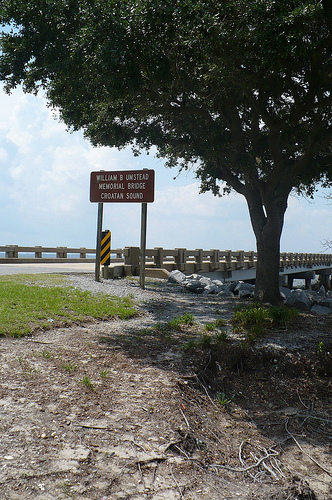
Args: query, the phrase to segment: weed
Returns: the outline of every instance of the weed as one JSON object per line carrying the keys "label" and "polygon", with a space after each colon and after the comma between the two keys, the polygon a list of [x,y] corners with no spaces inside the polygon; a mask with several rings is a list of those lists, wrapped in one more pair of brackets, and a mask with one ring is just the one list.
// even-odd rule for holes
{"label": "weed", "polygon": [[197,341],[196,343],[195,339],[190,339],[190,340],[182,345],[182,350],[186,352],[195,349],[197,346]]}
{"label": "weed", "polygon": [[172,320],[167,323],[167,326],[174,329],[181,329],[182,326],[191,326],[194,324],[194,320],[193,315],[189,313],[186,313],[182,316],[176,317]]}
{"label": "weed", "polygon": [[44,350],[43,349],[42,354],[43,358],[48,359],[52,359],[53,357],[52,353],[48,352],[50,351]]}
{"label": "weed", "polygon": [[204,331],[208,332],[212,332],[215,328],[215,323],[208,323],[204,325]]}
{"label": "weed", "polygon": [[291,308],[284,306],[279,307],[275,306],[270,306],[268,309],[269,316],[272,320],[272,326],[275,327],[286,327],[288,322],[299,314],[298,310],[294,308]]}
{"label": "weed", "polygon": [[207,333],[202,334],[197,338],[193,338],[189,339],[186,343],[182,344],[182,351],[188,351],[193,350],[197,348],[207,349],[212,347],[213,345],[215,346],[224,342],[228,339],[227,332],[222,331],[211,334]]}
{"label": "weed", "polygon": [[101,378],[104,379],[106,378],[108,374],[108,370],[103,370],[100,375],[101,375]]}
{"label": "weed", "polygon": [[205,348],[209,348],[211,345],[213,340],[211,335],[207,334],[202,334],[198,340],[197,342],[197,346],[200,347]]}
{"label": "weed", "polygon": [[318,355],[322,355],[326,353],[327,349],[324,343],[325,342],[320,341],[317,345],[316,348],[316,352]]}
{"label": "weed", "polygon": [[233,316],[231,322],[235,331],[246,333],[248,343],[252,343],[257,338],[265,334],[266,333],[266,329],[274,327],[285,327],[287,322],[295,317],[298,313],[296,309],[283,306],[279,307],[274,306],[264,307],[261,304],[255,303],[247,307],[237,307]]}
{"label": "weed", "polygon": [[[171,334],[170,330],[177,330],[181,331],[183,326],[191,326],[194,324],[194,320],[193,315],[189,313],[185,313],[183,316],[179,316],[174,318],[166,323],[158,322],[155,325],[154,330],[157,332],[163,333],[166,340],[171,340]],[[151,334],[151,330],[148,330],[150,334]]]}
{"label": "weed", "polygon": [[77,368],[77,365],[72,362],[69,362],[67,363],[63,365],[62,364],[62,368],[70,373],[74,372]]}
{"label": "weed", "polygon": [[168,331],[165,331],[164,335],[164,339],[169,342],[173,341],[172,340],[172,335],[171,331],[167,330]]}
{"label": "weed", "polygon": [[219,318],[220,319],[216,319],[215,324],[217,328],[223,328],[227,325],[227,321],[225,319]]}
{"label": "weed", "polygon": [[215,321],[211,323],[208,323],[204,325],[204,330],[208,332],[212,332],[213,330],[225,328],[223,327],[227,326],[227,321],[221,318],[220,318]]}
{"label": "weed", "polygon": [[166,325],[165,323],[157,322],[155,325],[155,330],[160,331],[164,331],[166,329]]}
{"label": "weed", "polygon": [[217,399],[221,406],[225,407],[226,406],[231,403],[234,397],[234,394],[230,399],[226,397],[225,393],[223,393],[217,392]]}
{"label": "weed", "polygon": [[228,340],[228,335],[226,331],[222,330],[220,332],[216,333],[215,338],[216,342],[218,343],[222,343]]}
{"label": "weed", "polygon": [[241,326],[245,328],[249,328],[255,325],[265,325],[269,321],[269,317],[267,309],[263,307],[259,304],[252,304],[252,305],[242,309],[237,310],[234,314],[231,321],[233,325],[237,326]]}
{"label": "weed", "polygon": [[86,375],[82,380],[82,384],[89,389],[93,391],[95,390],[94,386],[89,377],[89,376]]}

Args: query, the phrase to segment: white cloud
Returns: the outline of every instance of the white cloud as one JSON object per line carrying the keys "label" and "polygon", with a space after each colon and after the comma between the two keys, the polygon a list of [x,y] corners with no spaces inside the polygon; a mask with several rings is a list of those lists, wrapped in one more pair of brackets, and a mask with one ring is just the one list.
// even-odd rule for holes
{"label": "white cloud", "polygon": [[10,174],[12,178],[12,179],[16,181],[21,179],[23,175],[26,171],[26,166],[25,166],[21,164],[21,165],[14,166],[10,168]]}
{"label": "white cloud", "polygon": [[327,201],[319,196],[314,199],[309,201],[303,198],[290,197],[288,209],[286,213],[284,229],[281,242],[281,248],[283,251],[296,252],[310,252],[317,253],[322,252],[322,248],[321,241],[332,236],[332,207],[328,205]]}
{"label": "white cloud", "polygon": [[4,162],[7,161],[8,157],[8,155],[7,151],[3,148],[0,147],[0,162]]}
{"label": "white cloud", "polygon": [[[148,246],[232,249],[255,250],[255,241],[245,200],[239,194],[216,198],[211,193],[199,194],[199,185],[192,172],[185,173],[174,180],[177,172],[165,168],[163,161],[154,157],[154,149],[149,156],[134,157],[130,149],[93,148],[79,133],[68,133],[64,124],[54,120],[52,109],[47,108],[43,98],[25,95],[18,88],[10,97],[0,91],[0,218],[0,243],[4,244],[94,246],[96,234],[97,205],[89,202],[89,186],[90,172],[96,170],[119,170],[151,168],[156,170],[156,185],[155,202],[148,205]],[[282,249],[286,251],[321,252],[320,241],[332,236],[331,208],[325,200],[317,199],[313,206],[304,200],[290,198],[282,240]],[[112,244],[113,248],[140,244],[140,204],[110,204],[104,204],[104,226],[113,232]]]}

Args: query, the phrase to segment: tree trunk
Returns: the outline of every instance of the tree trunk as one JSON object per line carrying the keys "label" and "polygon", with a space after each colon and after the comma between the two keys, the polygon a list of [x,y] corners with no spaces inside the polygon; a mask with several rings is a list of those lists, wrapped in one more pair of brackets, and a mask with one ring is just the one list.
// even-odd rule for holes
{"label": "tree trunk", "polygon": [[257,263],[255,287],[255,300],[259,302],[269,303],[275,305],[280,305],[281,301],[279,282],[280,260],[280,241],[289,192],[288,190],[277,194],[273,193],[273,195],[264,193],[264,203],[260,191],[256,190],[246,195],[252,226],[256,237],[257,253]]}
{"label": "tree trunk", "polygon": [[269,223],[260,232],[256,237],[257,253],[257,263],[255,287],[255,300],[259,302],[267,302],[278,306],[281,302],[279,286],[280,254],[280,242],[281,232],[279,228]]}

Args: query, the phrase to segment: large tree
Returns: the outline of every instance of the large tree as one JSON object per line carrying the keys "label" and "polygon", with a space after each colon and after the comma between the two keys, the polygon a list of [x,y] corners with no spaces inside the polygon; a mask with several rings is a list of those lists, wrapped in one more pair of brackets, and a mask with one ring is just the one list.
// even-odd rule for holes
{"label": "large tree", "polygon": [[44,89],[50,105],[58,109],[61,119],[73,130],[82,129],[93,144],[121,147],[131,144],[137,152],[155,145],[171,167],[195,169],[202,190],[220,194],[234,190],[245,197],[257,243],[258,261],[255,293],[258,301],[280,302],[279,283],[280,238],[289,194],[293,189],[311,194],[318,182],[328,182],[332,176],[331,159],[332,120],[331,103],[332,61],[332,12],[330,0],[162,0],[34,0],[1,0],[0,21],[13,29],[1,36],[0,77],[8,91],[21,84],[28,93]]}

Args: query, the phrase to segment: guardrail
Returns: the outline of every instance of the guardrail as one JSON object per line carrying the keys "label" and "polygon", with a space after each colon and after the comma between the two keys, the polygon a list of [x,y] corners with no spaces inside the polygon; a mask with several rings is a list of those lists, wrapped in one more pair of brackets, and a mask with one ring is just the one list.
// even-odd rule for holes
{"label": "guardrail", "polygon": [[[257,252],[253,251],[247,251],[216,250],[218,249],[205,250],[201,249],[189,250],[185,248],[167,249],[157,247],[153,249],[146,249],[146,260],[147,266],[152,266],[169,270],[177,269],[191,273],[197,272],[230,271],[251,269],[256,268],[257,260]],[[312,268],[317,266],[322,267],[332,267],[332,254],[292,253],[280,253],[280,268],[288,268],[299,267]],[[125,247],[124,251],[124,262],[126,266],[139,267],[140,249],[137,247]]]}
{"label": "guardrail", "polygon": [[[0,246],[0,253],[4,253],[4,257],[0,259],[0,263],[4,264],[21,263],[73,263],[79,263],[83,261],[87,263],[91,263],[95,262],[96,249],[94,249],[83,247],[79,248],[65,247],[20,246],[16,245],[8,245],[4,246]],[[112,262],[124,262],[123,253],[123,249],[111,250],[111,254],[116,256],[115,257]],[[45,254],[53,254],[53,257],[45,257]],[[76,255],[79,257],[72,257],[72,255]],[[26,254],[31,254],[31,256],[27,256]]]}
{"label": "guardrail", "polygon": [[[219,271],[231,273],[240,270],[255,270],[257,262],[257,251],[237,251],[213,249],[209,250],[198,249],[190,250],[185,248],[165,249],[161,247],[146,250],[146,267],[161,268],[169,271],[177,269],[186,273],[205,273]],[[53,247],[6,245],[0,247],[0,253],[4,253],[4,257],[0,259],[0,263],[77,263],[82,261],[91,263],[95,262],[96,249],[82,247],[78,248],[64,247]],[[302,271],[321,269],[325,269],[331,275],[332,259],[332,254],[294,253],[280,253],[280,271],[287,270],[287,274],[291,274],[291,270]],[[111,265],[116,264],[124,265],[125,274],[139,274],[140,256],[140,247],[126,247],[122,249],[111,249]],[[53,257],[46,257],[45,254],[53,254]],[[71,257],[75,254],[79,257]],[[26,256],[31,253],[31,257]]]}

